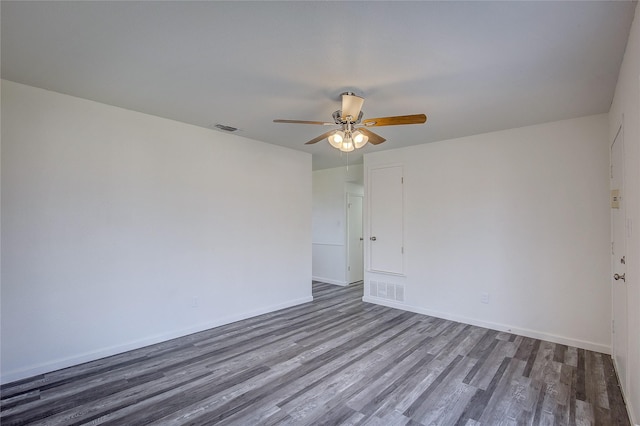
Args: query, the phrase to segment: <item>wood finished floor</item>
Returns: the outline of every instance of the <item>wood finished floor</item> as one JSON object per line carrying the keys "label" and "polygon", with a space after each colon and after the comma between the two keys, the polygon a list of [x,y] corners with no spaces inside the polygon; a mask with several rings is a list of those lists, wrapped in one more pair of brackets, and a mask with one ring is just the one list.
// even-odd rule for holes
{"label": "wood finished floor", "polygon": [[2,386],[1,424],[94,425],[129,425],[150,424],[179,425],[486,425],[630,425],[611,360],[607,355],[361,302],[362,284],[342,287],[314,282],[312,302],[144,348]]}

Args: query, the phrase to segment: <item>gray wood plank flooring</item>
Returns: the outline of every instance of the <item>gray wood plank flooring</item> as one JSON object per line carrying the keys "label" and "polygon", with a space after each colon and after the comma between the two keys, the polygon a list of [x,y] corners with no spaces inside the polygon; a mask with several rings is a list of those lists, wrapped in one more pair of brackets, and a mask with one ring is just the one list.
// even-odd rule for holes
{"label": "gray wood plank flooring", "polygon": [[88,363],[4,385],[1,389],[1,425],[183,425],[463,425],[630,425],[612,362],[608,355],[361,302],[362,284],[341,287],[313,282],[314,302],[301,305]]}

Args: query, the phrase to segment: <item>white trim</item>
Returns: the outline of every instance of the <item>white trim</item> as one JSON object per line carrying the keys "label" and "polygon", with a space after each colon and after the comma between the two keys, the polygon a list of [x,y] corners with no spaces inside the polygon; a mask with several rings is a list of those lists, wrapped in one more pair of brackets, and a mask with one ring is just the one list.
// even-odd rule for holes
{"label": "white trim", "polygon": [[[621,202],[619,208],[619,214],[621,218],[623,230],[623,235],[620,241],[614,241],[615,232],[614,215],[614,209],[610,209],[611,254],[610,258],[611,308],[611,320],[613,324],[616,319],[616,312],[619,312],[615,303],[615,295],[617,283],[613,280],[614,272],[626,272],[626,267],[621,270],[615,267],[619,254],[627,256],[628,240],[628,235],[626,231],[627,222],[626,189],[625,139],[624,114],[622,114],[618,129],[609,147],[610,161],[609,177],[611,190],[616,189],[620,190]],[[631,383],[631,378],[629,336],[629,330],[631,326],[629,319],[629,311],[627,301],[629,297],[629,287],[624,285],[626,293],[625,304],[626,317],[620,319],[626,322],[625,327],[626,334],[621,336],[614,332],[611,326],[611,352],[614,369],[616,373],[629,418],[631,420],[633,411],[629,398],[626,397],[625,390],[629,390]],[[618,188],[613,188],[613,149],[617,142],[621,150],[621,158],[622,164],[618,165],[621,172]],[[617,359],[621,355],[625,360],[624,376],[621,376]],[[624,351],[616,347],[617,339],[624,339]],[[613,247],[614,243],[618,246],[614,258]],[[619,331],[619,325],[615,322],[615,329]]]}
{"label": "white trim", "polygon": [[319,281],[325,283],[337,285],[342,286],[346,286],[349,284],[345,281],[341,281],[323,277],[312,276],[312,280],[315,281]]}
{"label": "white trim", "polygon": [[338,246],[342,247],[345,245],[341,243],[337,243],[319,242],[312,242],[312,245],[316,245],[333,246]]}
{"label": "white trim", "polygon": [[406,273],[397,273],[379,270],[372,269],[368,269],[367,272],[369,272],[373,274],[387,275],[401,277],[405,277],[407,276]]}
{"label": "white trim", "polygon": [[[633,404],[630,398],[626,398],[625,389],[623,386],[619,386],[625,405],[630,422],[636,426],[640,426],[635,421],[633,414],[635,413]],[[612,361],[614,369],[618,383],[621,383],[620,380],[618,365],[614,356],[612,354]]]}
{"label": "white trim", "polygon": [[221,326],[260,315],[272,312],[313,301],[313,296],[303,297],[279,304],[266,307],[253,311],[227,317],[190,327],[177,331],[160,334],[119,345],[104,348],[94,351],[87,352],[70,357],[59,359],[18,370],[10,371],[4,374],[0,378],[0,383],[4,384],[41,374],[52,372],[60,369],[96,360],[128,351],[137,349],[154,344]]}
{"label": "white trim", "polygon": [[461,316],[453,315],[428,309],[416,307],[384,299],[368,296],[364,296],[362,300],[366,302],[417,313],[463,323],[528,337],[576,347],[610,355],[611,351],[610,346],[593,342],[585,341],[528,329],[519,328],[503,324],[484,321]]}

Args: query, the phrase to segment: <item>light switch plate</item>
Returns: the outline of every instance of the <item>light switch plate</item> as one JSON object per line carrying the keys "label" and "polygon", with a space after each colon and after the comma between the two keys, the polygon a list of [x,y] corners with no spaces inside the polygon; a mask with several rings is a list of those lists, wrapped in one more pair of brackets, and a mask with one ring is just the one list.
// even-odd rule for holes
{"label": "light switch plate", "polygon": [[611,191],[611,208],[618,209],[620,208],[619,202],[620,203],[619,189],[614,189],[612,190]]}

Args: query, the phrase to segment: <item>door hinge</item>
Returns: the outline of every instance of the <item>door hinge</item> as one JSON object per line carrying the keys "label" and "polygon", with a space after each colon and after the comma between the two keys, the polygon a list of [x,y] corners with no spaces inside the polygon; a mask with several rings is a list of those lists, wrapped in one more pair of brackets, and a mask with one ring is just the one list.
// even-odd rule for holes
{"label": "door hinge", "polygon": [[351,269],[349,265],[348,267],[348,271],[352,270]]}
{"label": "door hinge", "polygon": [[615,320],[612,320],[611,328],[612,334],[615,334]]}
{"label": "door hinge", "polygon": [[401,247],[401,253],[404,254],[404,247]]}
{"label": "door hinge", "polygon": [[401,182],[403,185],[404,181],[404,177],[401,177]]}

